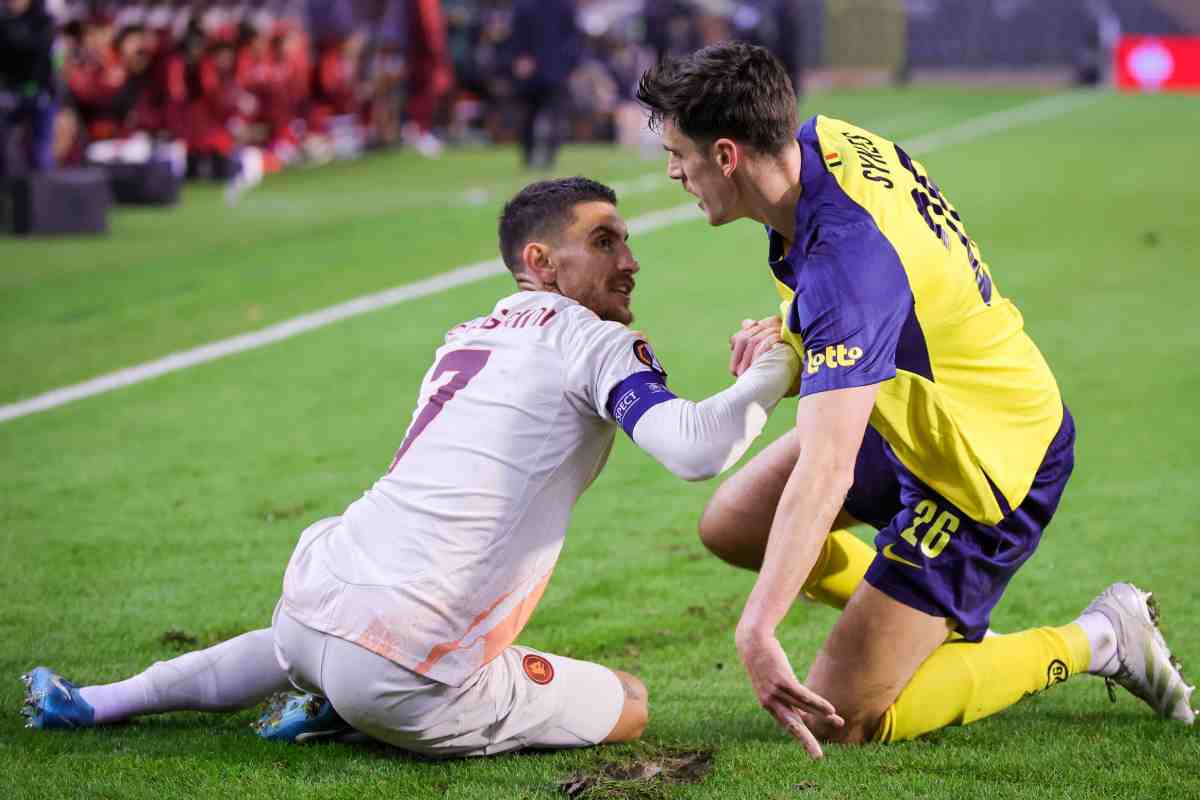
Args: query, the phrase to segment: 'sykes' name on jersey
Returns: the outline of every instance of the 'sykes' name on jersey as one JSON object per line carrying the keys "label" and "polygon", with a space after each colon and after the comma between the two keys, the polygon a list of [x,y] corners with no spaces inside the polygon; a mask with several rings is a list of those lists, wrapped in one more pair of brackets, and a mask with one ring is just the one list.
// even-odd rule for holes
{"label": "'sykes' name on jersey", "polygon": [[842,134],[858,155],[862,176],[868,180],[883,184],[884,188],[891,189],[895,187],[888,164],[888,159],[871,138],[861,133],[855,133],[851,131],[843,131]]}
{"label": "'sykes' name on jersey", "polygon": [[805,353],[806,357],[806,373],[815,374],[823,367],[830,368],[847,367],[852,366],[863,356],[863,348],[856,346],[847,347],[845,344],[829,345],[822,350],[807,349]]}

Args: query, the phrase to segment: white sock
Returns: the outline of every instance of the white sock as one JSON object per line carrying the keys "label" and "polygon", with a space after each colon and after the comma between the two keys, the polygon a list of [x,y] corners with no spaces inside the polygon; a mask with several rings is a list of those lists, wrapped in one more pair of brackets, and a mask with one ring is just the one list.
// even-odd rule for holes
{"label": "white sock", "polygon": [[209,711],[231,711],[254,705],[273,693],[290,688],[288,677],[276,660],[271,629],[263,629],[244,634],[206,649],[185,654],[173,660],[158,662],[137,676],[116,683],[80,688],[81,697],[94,708],[96,724],[115,722],[139,715],[184,710]]}
{"label": "white sock", "polygon": [[1082,615],[1074,621],[1084,630],[1091,647],[1091,655],[1088,669],[1089,673],[1104,676],[1114,675],[1120,665],[1117,659],[1116,632],[1112,624],[1104,614],[1094,611]]}

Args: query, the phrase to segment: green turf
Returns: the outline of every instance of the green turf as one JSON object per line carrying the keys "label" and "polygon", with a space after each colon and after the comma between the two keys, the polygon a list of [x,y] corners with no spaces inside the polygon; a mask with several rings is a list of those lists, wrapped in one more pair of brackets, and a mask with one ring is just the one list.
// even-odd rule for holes
{"label": "green turf", "polygon": [[[437,764],[379,749],[341,745],[290,747],[262,743],[246,728],[254,715],[175,714],[106,730],[47,735],[21,729],[19,672],[37,663],[51,664],[76,681],[99,682],[126,676],[189,645],[163,639],[174,628],[206,644],[268,623],[286,558],[304,525],[342,509],[385,468],[408,421],[415,389],[445,328],[488,307],[510,284],[497,278],[341,323],[276,345],[0,426],[0,797],[554,798],[557,783],[577,771],[678,750],[715,750],[714,771],[694,785],[610,785],[611,797],[814,798],[1183,798],[1200,796],[1197,732],[1160,721],[1127,695],[1110,707],[1099,681],[1075,680],[986,721],[899,746],[831,749],[825,761],[812,764],[757,707],[733,650],[732,629],[752,579],[706,556],[693,531],[712,484],[682,485],[625,441],[579,506],[556,575],[522,642],[639,673],[650,687],[653,717],[642,744]],[[1068,620],[1111,579],[1137,580],[1160,594],[1170,638],[1185,665],[1200,660],[1200,622],[1192,587],[1200,553],[1200,498],[1194,488],[1200,429],[1192,420],[1200,386],[1200,334],[1194,311],[1200,285],[1195,146],[1200,107],[1187,97],[1106,97],[1067,116],[928,153],[922,159],[980,242],[1001,291],[1015,299],[1057,375],[1080,428],[1077,473],[1039,553],[1020,572],[992,620],[1002,630]],[[178,210],[118,212],[107,240],[0,243],[2,403],[492,255],[496,198],[477,207],[455,202],[468,187],[488,186],[497,199],[521,184],[513,152],[472,151],[430,164],[399,153],[272,179],[229,213],[214,190],[191,187]],[[697,397],[724,385],[725,337],[738,320],[772,310],[761,231],[749,222],[711,231],[697,221],[634,237],[642,266],[634,308],[681,394]],[[908,138],[1030,98],[1018,92],[870,92],[815,98],[809,106]],[[780,635],[802,672],[834,617],[832,611],[798,607]],[[624,179],[663,169],[602,148],[572,148],[562,169]],[[621,205],[629,217],[686,201],[677,188],[629,196]],[[784,430],[790,404],[769,428]]]}

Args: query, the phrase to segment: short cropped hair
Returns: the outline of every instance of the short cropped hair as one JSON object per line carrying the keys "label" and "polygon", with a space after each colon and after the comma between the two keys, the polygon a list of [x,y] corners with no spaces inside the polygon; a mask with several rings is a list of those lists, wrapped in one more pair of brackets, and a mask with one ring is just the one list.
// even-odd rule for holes
{"label": "short cropped hair", "polygon": [[794,138],[798,123],[797,100],[792,83],[783,64],[765,48],[741,42],[732,41],[714,44],[687,55],[663,60],[643,74],[636,93],[637,98],[650,112],[649,128],[659,132],[664,121],[670,120],[686,135],[694,140],[710,142],[722,137],[738,140],[765,154],[776,155]]}
{"label": "short cropped hair", "polygon": [[601,201],[616,205],[617,199],[615,192],[609,187],[591,179],[577,176],[566,178],[535,182],[527,186],[506,203],[499,220],[499,242],[502,259],[510,271],[515,275],[525,271],[521,253],[529,242],[542,237],[554,237],[574,221],[573,209],[578,204],[591,201]]}

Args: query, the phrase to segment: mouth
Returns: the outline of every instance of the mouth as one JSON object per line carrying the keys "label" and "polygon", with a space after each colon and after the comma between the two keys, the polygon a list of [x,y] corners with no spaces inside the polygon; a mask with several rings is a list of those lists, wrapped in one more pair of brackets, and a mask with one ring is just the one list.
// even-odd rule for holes
{"label": "mouth", "polygon": [[627,303],[630,300],[635,284],[631,282],[616,284],[612,289],[613,292],[622,296],[626,299]]}

